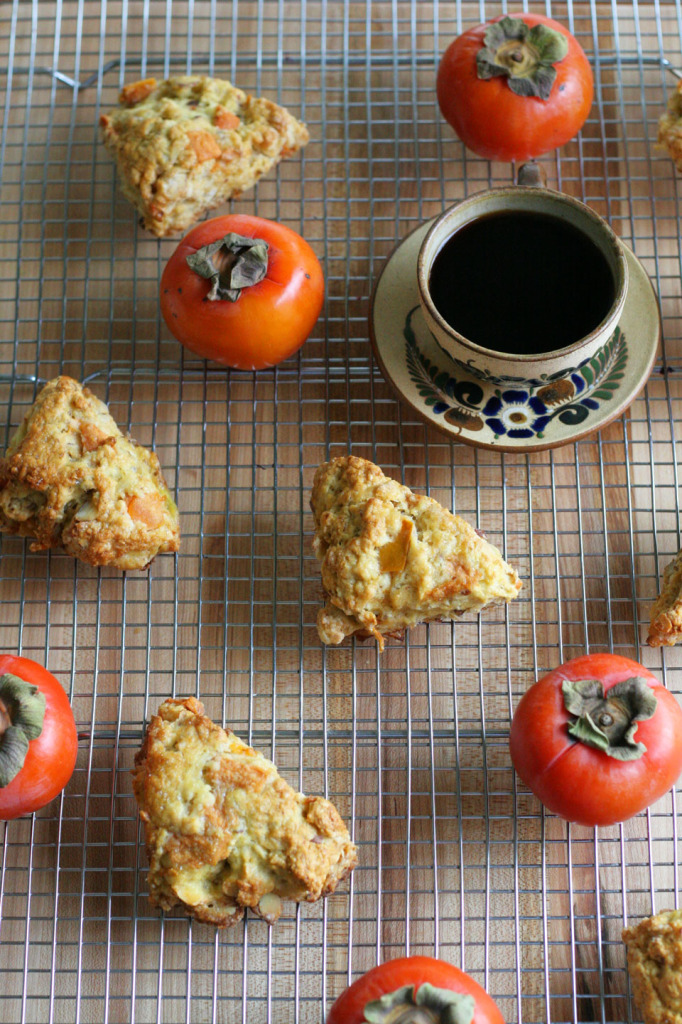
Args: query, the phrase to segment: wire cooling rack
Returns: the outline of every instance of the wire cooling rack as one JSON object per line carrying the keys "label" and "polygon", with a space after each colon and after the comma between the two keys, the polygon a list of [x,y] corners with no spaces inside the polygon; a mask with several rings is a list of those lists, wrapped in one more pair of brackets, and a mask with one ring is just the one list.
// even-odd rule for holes
{"label": "wire cooling rack", "polygon": [[[482,162],[465,150],[438,114],[433,87],[436,60],[454,34],[504,9],[494,4],[409,2],[169,2],[44,0],[1,4],[2,129],[0,410],[9,435],[44,381],[63,371],[87,382],[139,441],[155,447],[182,511],[183,544],[179,557],[161,556],[146,573],[96,572],[58,553],[33,554],[19,538],[2,538],[0,647],[45,662],[69,690],[81,735],[77,771],[62,797],[33,817],[0,825],[0,1018],[5,1022],[276,1022],[322,1022],[327,1006],[350,981],[381,959],[409,953],[437,954],[463,967],[492,992],[508,1022],[635,1020],[619,933],[626,922],[680,903],[677,793],[623,826],[596,831],[567,825],[545,811],[512,773],[507,738],[511,709],[538,673],[583,651],[616,651],[642,660],[680,693],[680,655],[641,646],[660,570],[680,545],[678,493],[682,302],[678,180],[669,158],[654,149],[656,126],[680,66],[680,4],[529,4],[569,25],[591,58],[596,77],[596,103],[579,139],[544,160],[551,184],[590,202],[641,257],[661,297],[665,345],[649,384],[628,413],[589,440],[532,458],[473,451],[428,429],[396,401],[370,357],[367,318],[370,288],[396,241],[447,204],[482,188],[513,180],[513,167]],[[227,372],[183,354],[159,321],[158,278],[175,242],[159,242],[139,228],[98,137],[98,120],[126,81],[184,71],[214,73],[284,103],[309,123],[311,144],[234,205],[286,223],[304,234],[325,264],[328,300],[315,332],[296,358],[259,374]],[[146,895],[146,864],[129,771],[148,715],[170,694],[198,694],[212,715],[274,759],[292,785],[331,797],[351,827],[361,860],[350,882],[317,906],[288,907],[275,928],[253,919],[226,933],[151,908]],[[399,479],[461,513],[499,545],[526,582],[512,607],[450,624],[416,628],[380,656],[370,644],[323,649],[313,626],[321,595],[307,502],[314,469],[327,457],[348,451],[371,458]]]}

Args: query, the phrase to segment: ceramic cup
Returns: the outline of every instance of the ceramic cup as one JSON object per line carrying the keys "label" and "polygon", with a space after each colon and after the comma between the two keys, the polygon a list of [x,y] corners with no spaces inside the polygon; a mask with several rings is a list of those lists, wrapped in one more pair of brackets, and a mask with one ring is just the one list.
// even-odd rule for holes
{"label": "ceramic cup", "polygon": [[[512,383],[532,387],[568,374],[576,367],[595,356],[610,340],[618,323],[625,302],[628,284],[628,268],[624,252],[614,232],[600,216],[579,200],[545,187],[538,164],[526,164],[519,170],[519,184],[478,193],[450,208],[437,218],[425,237],[420,249],[417,268],[419,298],[426,322],[433,336],[445,353],[467,372],[488,382],[502,386]],[[567,221],[585,235],[603,254],[611,270],[615,286],[613,302],[605,318],[591,333],[562,348],[552,350],[551,339],[546,352],[531,355],[505,353],[482,347],[462,335],[440,315],[430,295],[429,280],[434,260],[446,242],[456,231],[480,217],[500,211],[518,211],[544,214]]]}

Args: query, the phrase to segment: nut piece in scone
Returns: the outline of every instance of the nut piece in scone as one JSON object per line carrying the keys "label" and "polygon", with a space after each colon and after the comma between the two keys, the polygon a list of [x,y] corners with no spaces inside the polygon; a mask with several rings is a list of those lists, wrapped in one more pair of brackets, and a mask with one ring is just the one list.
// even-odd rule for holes
{"label": "nut piece in scone", "polygon": [[281,915],[281,899],[313,902],[333,892],[356,865],[356,850],[335,807],[326,799],[299,794],[280,777],[274,764],[204,715],[204,706],[193,698],[164,701],[150,723],[133,772],[133,785],[145,831],[148,858],[150,899],[166,911],[178,906],[197,919],[222,927],[239,922],[247,906],[271,924]]}
{"label": "nut piece in scone", "polygon": [[682,81],[678,81],[676,90],[669,98],[667,112],[659,117],[658,138],[658,145],[666,149],[679,171],[682,171]]}
{"label": "nut piece in scone", "polygon": [[267,99],[251,97],[225,80],[195,75],[173,77],[159,83],[153,78],[125,86],[120,95],[118,108],[101,117],[104,143],[116,160],[122,192],[140,213],[144,227],[160,237],[186,230],[207,212],[255,185],[258,179],[281,160],[308,144],[308,129],[287,110]]}
{"label": "nut piece in scone", "polygon": [[145,568],[159,552],[177,552],[179,545],[178,513],[163,477],[156,455],[122,434],[104,403],[70,377],[61,376],[45,384],[10,442],[4,458],[0,460],[0,531],[33,538],[32,551],[59,547],[80,560],[95,566],[110,566],[124,570]]}
{"label": "nut piece in scone", "polygon": [[663,576],[663,584],[660,594],[652,608],[648,642],[649,646],[672,646],[678,643],[682,636],[682,550],[666,567]]}
{"label": "nut piece in scone", "polygon": [[682,910],[666,910],[625,929],[622,936],[627,948],[627,963],[635,1002],[646,1024],[682,1024]]}
{"label": "nut piece in scone", "polygon": [[491,604],[512,601],[522,585],[515,571],[503,559],[499,551],[479,535],[473,527],[429,497],[418,495],[385,475],[379,467],[361,457],[339,457],[319,467],[314,478],[311,502],[316,528],[314,550],[320,562],[326,605],[318,614],[317,629],[324,644],[339,644],[347,635],[374,636],[383,650],[383,636],[397,633],[420,622],[451,619],[466,611],[478,611]]}

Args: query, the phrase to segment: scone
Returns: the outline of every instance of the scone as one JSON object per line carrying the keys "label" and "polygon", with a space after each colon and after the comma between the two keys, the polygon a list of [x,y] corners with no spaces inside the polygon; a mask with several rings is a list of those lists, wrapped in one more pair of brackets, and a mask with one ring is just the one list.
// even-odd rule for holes
{"label": "scone", "polygon": [[352,634],[375,637],[383,650],[383,638],[420,622],[448,620],[466,611],[478,611],[491,604],[511,601],[522,587],[516,572],[503,559],[500,553],[463,519],[450,513],[433,499],[416,494],[384,474],[380,468],[361,457],[339,457],[319,467],[314,478],[311,503],[316,529],[314,549],[320,562],[326,605],[318,614],[317,629],[324,644],[337,644]]}
{"label": "scone", "polygon": [[682,910],[667,910],[625,929],[622,936],[627,948],[628,969],[635,1001],[646,1024],[682,1024]]}
{"label": "scone", "polygon": [[139,212],[144,227],[160,237],[180,232],[194,224],[203,214],[250,188],[279,161],[305,146],[309,139],[307,128],[283,107],[268,100],[248,95],[225,80],[196,75],[172,77],[159,83],[152,78],[124,86],[119,98],[120,107],[100,118],[104,143],[116,160],[122,191]]}
{"label": "scone", "polygon": [[239,922],[248,906],[271,924],[281,915],[281,899],[313,902],[332,892],[356,865],[356,850],[335,807],[328,800],[295,792],[279,775],[274,764],[205,716],[203,705],[193,698],[165,701],[150,722],[142,748],[136,756],[133,785],[145,831],[149,865],[150,900],[167,911],[178,905],[194,918],[222,927]]}
{"label": "scone", "polygon": [[668,153],[675,163],[678,170],[682,171],[682,81],[678,81],[676,90],[669,98],[667,111],[659,118],[658,137],[658,145],[666,149]]}
{"label": "scone", "polygon": [[682,637],[682,550],[666,567],[663,576],[663,584],[660,594],[652,608],[648,642],[649,646],[674,646]]}
{"label": "scone", "polygon": [[63,375],[45,384],[12,438],[4,458],[0,460],[0,531],[33,538],[32,551],[61,547],[71,555],[93,566],[111,566],[124,570],[145,568],[159,552],[177,552],[179,545],[178,513],[163,477],[157,456],[121,433],[105,404],[74,380]]}

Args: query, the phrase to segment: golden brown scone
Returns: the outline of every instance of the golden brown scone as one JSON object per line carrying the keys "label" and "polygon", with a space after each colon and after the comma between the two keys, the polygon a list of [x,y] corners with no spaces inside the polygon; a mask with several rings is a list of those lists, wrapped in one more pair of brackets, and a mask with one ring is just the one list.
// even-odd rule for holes
{"label": "golden brown scone", "polygon": [[659,118],[658,145],[665,148],[675,163],[678,170],[682,171],[682,81],[678,81],[676,90],[669,98],[667,111]]}
{"label": "golden brown scone", "polygon": [[667,910],[623,930],[622,936],[627,948],[627,962],[635,1001],[646,1024],[682,1024],[682,910]]}
{"label": "golden brown scone", "polygon": [[663,576],[663,585],[661,592],[652,609],[648,641],[649,646],[674,646],[682,637],[682,551],[680,551],[670,564],[665,568]]}
{"label": "golden brown scone", "polygon": [[152,78],[125,86],[120,95],[119,108],[100,118],[104,142],[116,161],[123,193],[141,214],[143,226],[160,238],[187,229],[209,211],[251,187],[278,162],[308,144],[308,129],[284,108],[264,98],[251,97],[225,80],[195,75],[174,77],[159,83]]}
{"label": "golden brown scone", "polygon": [[124,570],[145,568],[159,552],[177,552],[179,545],[178,512],[165,483],[156,455],[122,434],[104,403],[70,377],[61,376],[45,384],[13,437],[0,464],[0,531],[34,538],[33,551],[61,547],[75,557],[94,566],[111,566]]}
{"label": "golden brown scone", "polygon": [[239,922],[248,906],[271,924],[281,915],[281,899],[313,902],[332,892],[356,865],[356,849],[335,807],[328,800],[296,793],[279,775],[273,763],[204,716],[204,706],[193,698],[165,701],[150,722],[142,748],[136,756],[132,782],[145,829],[149,871],[150,900],[165,910],[178,906],[197,919],[223,927]]}
{"label": "golden brown scone", "polygon": [[374,636],[383,650],[383,637],[421,622],[451,619],[466,611],[479,611],[489,604],[512,601],[521,586],[518,576],[497,551],[465,521],[447,511],[433,499],[416,494],[393,479],[386,477],[379,467],[359,457],[339,457],[319,467],[314,478],[311,503],[316,527],[314,550],[321,563],[322,581],[327,601],[316,622],[322,643],[339,644],[347,635]]}

